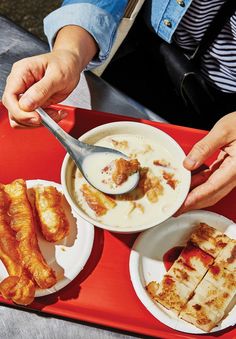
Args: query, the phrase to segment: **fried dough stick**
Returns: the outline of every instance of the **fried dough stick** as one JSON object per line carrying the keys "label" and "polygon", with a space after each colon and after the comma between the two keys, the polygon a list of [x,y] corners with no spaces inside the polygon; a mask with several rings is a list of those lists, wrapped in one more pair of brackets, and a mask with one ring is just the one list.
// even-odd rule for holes
{"label": "fried dough stick", "polygon": [[36,235],[32,210],[27,195],[27,190],[25,181],[21,179],[18,179],[9,184],[4,186],[4,189],[10,198],[9,215],[11,219],[11,227],[16,233],[16,238],[18,241],[19,251],[25,267],[32,275],[38,286],[43,289],[52,287],[56,282],[56,277],[54,272],[47,264],[40,251]]}
{"label": "fried dough stick", "polygon": [[116,206],[116,202],[110,197],[95,189],[89,185],[87,184],[83,184],[80,190],[81,190],[82,193],[89,207],[95,212],[97,216],[101,216],[107,213],[107,211],[115,207]]}
{"label": "fried dough stick", "polygon": [[2,186],[0,183],[0,258],[5,266],[9,276],[0,283],[0,291],[4,298],[8,299],[12,299],[15,303],[23,305],[27,305],[31,303],[34,299],[35,293],[35,286],[34,282],[30,279],[22,264],[21,258],[18,247],[18,243],[16,239],[15,240],[15,235],[9,224],[10,220],[8,214],[8,210],[10,205],[10,201],[7,195],[4,191]]}
{"label": "fried dough stick", "polygon": [[112,178],[115,183],[115,184],[120,185],[126,181],[127,181],[128,177],[140,170],[140,164],[138,160],[136,159],[126,160],[122,158],[115,160],[115,169],[112,175]]}
{"label": "fried dough stick", "polygon": [[40,227],[43,235],[48,242],[56,242],[62,240],[69,232],[69,224],[62,206],[62,195],[55,187],[51,186],[45,187],[39,186],[34,187],[35,199],[35,205]]}

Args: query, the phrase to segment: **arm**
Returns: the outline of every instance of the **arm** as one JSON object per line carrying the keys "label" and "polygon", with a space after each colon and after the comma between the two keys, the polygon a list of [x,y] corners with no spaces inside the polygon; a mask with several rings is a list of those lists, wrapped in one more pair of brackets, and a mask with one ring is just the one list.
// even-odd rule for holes
{"label": "arm", "polygon": [[215,152],[221,150],[217,159],[209,168],[197,174],[192,177],[191,190],[180,210],[178,211],[177,215],[190,210],[203,208],[214,205],[216,203],[229,193],[232,189],[236,187],[236,111],[225,116],[218,121],[205,138],[196,143],[184,161],[184,166],[190,170],[194,170],[198,168]]}
{"label": "arm", "polygon": [[63,27],[70,25],[75,25],[84,28],[94,39],[99,47],[99,51],[95,58],[90,62],[89,67],[95,67],[102,63],[108,56],[112,47],[118,26],[124,14],[128,1],[128,0],[72,0],[65,0],[62,5],[62,7],[49,14],[44,20],[44,29],[50,45],[52,48],[58,31]]}
{"label": "arm", "polygon": [[[45,54],[24,59],[15,63],[9,76],[3,96],[3,103],[8,109],[10,122],[12,127],[17,127],[20,125],[36,125],[40,123],[40,119],[38,115],[34,110],[38,106],[46,107],[51,104],[59,102],[66,98],[76,86],[79,81],[81,72],[86,65],[94,56],[97,52],[97,46],[90,34],[80,27],[72,26],[68,26],[61,29],[58,34],[54,47],[51,53]],[[49,111],[55,120],[59,120],[65,116],[64,112]],[[19,94],[23,94],[20,99]]]}
{"label": "arm", "polygon": [[[109,35],[105,28],[110,23],[109,18],[114,21],[113,26],[117,28],[121,13],[113,18],[117,10],[113,1],[107,0],[99,1],[90,1],[86,4],[90,9],[90,11],[84,7],[86,5],[80,1],[68,1],[75,3],[63,7],[50,14],[46,19],[45,27],[51,28],[45,29],[52,47],[52,52],[45,54],[24,59],[15,63],[9,76],[3,96],[3,102],[9,112],[10,123],[12,127],[33,126],[40,124],[40,118],[34,109],[39,106],[46,107],[51,104],[61,102],[71,93],[78,83],[80,79],[80,74],[90,61],[105,58],[104,51],[104,42],[111,41],[106,37]],[[57,121],[61,120],[67,113],[62,111],[58,112],[48,110],[47,112]],[[90,4],[93,2],[98,4],[102,3],[104,8]],[[122,1],[117,3],[123,3],[124,10],[126,1]],[[110,13],[104,10],[110,8]]]}

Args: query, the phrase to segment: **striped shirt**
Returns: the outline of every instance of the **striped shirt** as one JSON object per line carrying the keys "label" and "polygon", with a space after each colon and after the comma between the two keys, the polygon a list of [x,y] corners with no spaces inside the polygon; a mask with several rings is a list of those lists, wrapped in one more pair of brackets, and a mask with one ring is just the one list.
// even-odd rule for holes
{"label": "striped shirt", "polygon": [[[236,92],[236,12],[227,22],[213,43],[202,57],[202,62],[201,66],[202,74],[214,87],[224,92],[232,93]],[[193,0],[193,1],[178,27],[175,33],[174,39],[180,47],[190,51],[194,51],[204,34],[207,27],[221,6],[226,0]]]}

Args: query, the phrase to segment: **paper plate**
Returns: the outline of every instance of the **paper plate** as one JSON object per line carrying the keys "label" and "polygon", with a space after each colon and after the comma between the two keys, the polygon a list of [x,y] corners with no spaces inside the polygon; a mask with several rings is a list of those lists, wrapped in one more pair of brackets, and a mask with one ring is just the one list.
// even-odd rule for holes
{"label": "paper plate", "polygon": [[[222,232],[226,232],[229,237],[235,238],[236,227],[230,227],[234,222],[220,215],[212,212],[198,210],[184,214],[176,218],[172,218],[155,227],[140,234],[136,240],[131,250],[129,266],[131,279],[133,286],[138,297],[149,312],[157,319],[173,329],[189,333],[207,333],[183,320],[178,318],[170,311],[161,305],[153,301],[147,292],[145,288],[149,282],[154,281],[160,282],[166,272],[163,260],[163,255],[172,248],[178,246],[184,246],[192,231],[197,222],[204,222],[212,226]],[[234,306],[225,319],[222,320],[217,327],[213,328],[211,332],[222,330],[230,326],[236,325],[236,306]]]}
{"label": "paper plate", "polygon": [[[68,236],[59,242],[53,243],[46,241],[39,230],[37,230],[37,236],[40,249],[46,261],[55,272],[57,279],[57,283],[52,287],[48,289],[37,289],[35,296],[38,297],[45,296],[58,291],[70,283],[81,271],[89,258],[92,249],[94,238],[94,226],[78,216],[74,216],[71,211],[71,209],[65,198],[63,200],[63,206],[70,225],[70,231]],[[43,180],[28,180],[26,182],[29,194],[31,188],[37,185],[52,186],[56,187],[62,193],[62,189],[61,185],[54,182]],[[1,280],[8,276],[4,265],[0,261],[0,280]]]}

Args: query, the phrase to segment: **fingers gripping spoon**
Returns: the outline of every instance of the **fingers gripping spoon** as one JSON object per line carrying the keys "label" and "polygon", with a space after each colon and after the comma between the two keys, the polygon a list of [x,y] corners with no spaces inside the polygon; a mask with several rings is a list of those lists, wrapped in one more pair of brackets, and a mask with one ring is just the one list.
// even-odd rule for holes
{"label": "fingers gripping spoon", "polygon": [[[139,181],[139,173],[138,171],[128,177],[127,181],[122,184],[118,186],[110,185],[106,185],[101,182],[101,180],[97,180],[97,167],[99,160],[105,167],[110,162],[120,158],[129,159],[126,155],[116,150],[110,148],[98,146],[91,145],[80,141],[74,138],[64,131],[43,109],[39,107],[35,110],[40,116],[42,120],[42,124],[51,131],[64,147],[70,155],[86,180],[94,187],[100,191],[107,194],[123,194],[128,192],[134,189],[137,185]],[[104,158],[105,160],[105,166],[104,164]]]}

